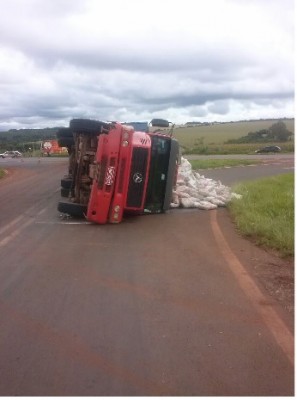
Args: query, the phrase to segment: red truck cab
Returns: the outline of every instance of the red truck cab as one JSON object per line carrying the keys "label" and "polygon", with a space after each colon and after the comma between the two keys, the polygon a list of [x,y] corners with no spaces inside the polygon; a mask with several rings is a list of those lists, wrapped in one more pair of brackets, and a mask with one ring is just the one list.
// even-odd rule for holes
{"label": "red truck cab", "polygon": [[71,183],[68,192],[68,202],[59,202],[58,211],[72,215],[84,215],[90,221],[101,224],[121,222],[124,214],[134,214],[157,213],[166,211],[170,205],[173,187],[175,183],[179,152],[178,142],[169,135],[161,131],[147,132],[135,131],[133,127],[115,122],[111,123],[103,123],[99,121],[85,120],[71,120],[69,129],[73,132],[75,157],[72,157],[75,165],[71,167],[73,174],[69,179]]}

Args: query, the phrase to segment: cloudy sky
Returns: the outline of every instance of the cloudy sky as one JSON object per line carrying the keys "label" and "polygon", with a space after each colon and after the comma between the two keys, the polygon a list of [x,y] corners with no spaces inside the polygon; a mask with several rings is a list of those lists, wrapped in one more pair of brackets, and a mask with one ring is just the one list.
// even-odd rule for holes
{"label": "cloudy sky", "polygon": [[294,29],[294,0],[0,0],[1,11],[0,16],[0,130],[15,128],[67,126],[70,118],[92,118],[102,120],[135,121],[147,121],[153,118],[165,118],[177,123],[192,121],[224,121],[248,119],[290,117],[294,116],[294,62],[293,51]]}

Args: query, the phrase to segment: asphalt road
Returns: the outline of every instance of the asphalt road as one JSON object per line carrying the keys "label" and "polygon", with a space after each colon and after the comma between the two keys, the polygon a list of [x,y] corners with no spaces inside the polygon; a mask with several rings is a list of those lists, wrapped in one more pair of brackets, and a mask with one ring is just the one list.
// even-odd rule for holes
{"label": "asphalt road", "polygon": [[[152,395],[185,396],[244,396],[294,395],[293,344],[293,323],[286,313],[263,291],[245,269],[246,259],[242,258],[236,243],[236,234],[227,223],[227,211],[173,210],[166,214],[129,218],[119,225],[93,225],[81,220],[62,218],[56,210],[59,194],[60,179],[66,171],[66,161],[62,159],[27,159],[0,161],[0,168],[8,168],[12,174],[0,182],[0,396],[148,396]],[[259,176],[255,168],[270,171],[264,166],[224,169],[221,181],[227,184],[231,172],[233,181],[240,180],[242,175]],[[290,165],[281,161],[276,169],[281,172]]]}
{"label": "asphalt road", "polygon": [[[294,154],[257,154],[255,155],[223,155],[201,156],[193,155],[186,156],[189,160],[202,159],[241,159],[250,160],[251,162],[250,166],[240,166],[229,168],[230,167],[206,170],[199,170],[200,174],[212,179],[219,180],[226,185],[234,185],[243,181],[259,179],[275,175],[294,171]],[[255,161],[261,161],[261,164],[253,162]]]}

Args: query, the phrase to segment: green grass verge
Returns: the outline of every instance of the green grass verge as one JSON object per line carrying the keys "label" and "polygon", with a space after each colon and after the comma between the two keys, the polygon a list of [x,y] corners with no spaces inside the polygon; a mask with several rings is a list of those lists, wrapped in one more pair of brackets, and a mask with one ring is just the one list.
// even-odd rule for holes
{"label": "green grass verge", "polygon": [[260,160],[255,160],[225,159],[209,159],[205,160],[188,160],[191,164],[193,169],[205,169],[216,168],[229,167],[242,165],[246,165],[257,164],[261,162]]}
{"label": "green grass verge", "polygon": [[242,195],[242,200],[233,199],[229,205],[229,208],[240,231],[245,235],[254,239],[256,243],[279,251],[282,256],[294,256],[294,174],[290,173],[241,184],[233,188],[233,191]]}
{"label": "green grass verge", "polygon": [[4,170],[0,168],[0,179],[4,177],[5,175],[5,171]]}

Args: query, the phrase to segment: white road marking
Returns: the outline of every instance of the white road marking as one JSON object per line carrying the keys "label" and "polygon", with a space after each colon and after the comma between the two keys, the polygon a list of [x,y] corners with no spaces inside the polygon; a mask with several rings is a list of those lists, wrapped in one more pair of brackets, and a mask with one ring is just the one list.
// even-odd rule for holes
{"label": "white road marking", "polygon": [[[36,217],[34,217],[24,222],[16,229],[11,233],[3,239],[0,242],[0,247],[2,247],[6,245],[12,240],[20,234],[23,230],[34,222]],[[4,231],[8,229],[12,226],[16,224],[16,220],[18,219],[22,219],[25,217],[23,216],[17,218],[3,228]],[[46,210],[46,208],[43,209],[36,213],[36,216],[39,216],[43,214]]]}
{"label": "white road marking", "polygon": [[23,219],[25,218],[23,217],[25,216],[21,215],[19,216],[6,225],[0,229],[0,234],[1,234],[12,227],[13,226]]}
{"label": "white road marking", "polygon": [[6,245],[17,236],[28,226],[34,222],[31,220],[29,220],[27,221],[21,225],[21,227],[15,230],[5,238],[4,239],[0,241],[0,247],[2,247]]}

